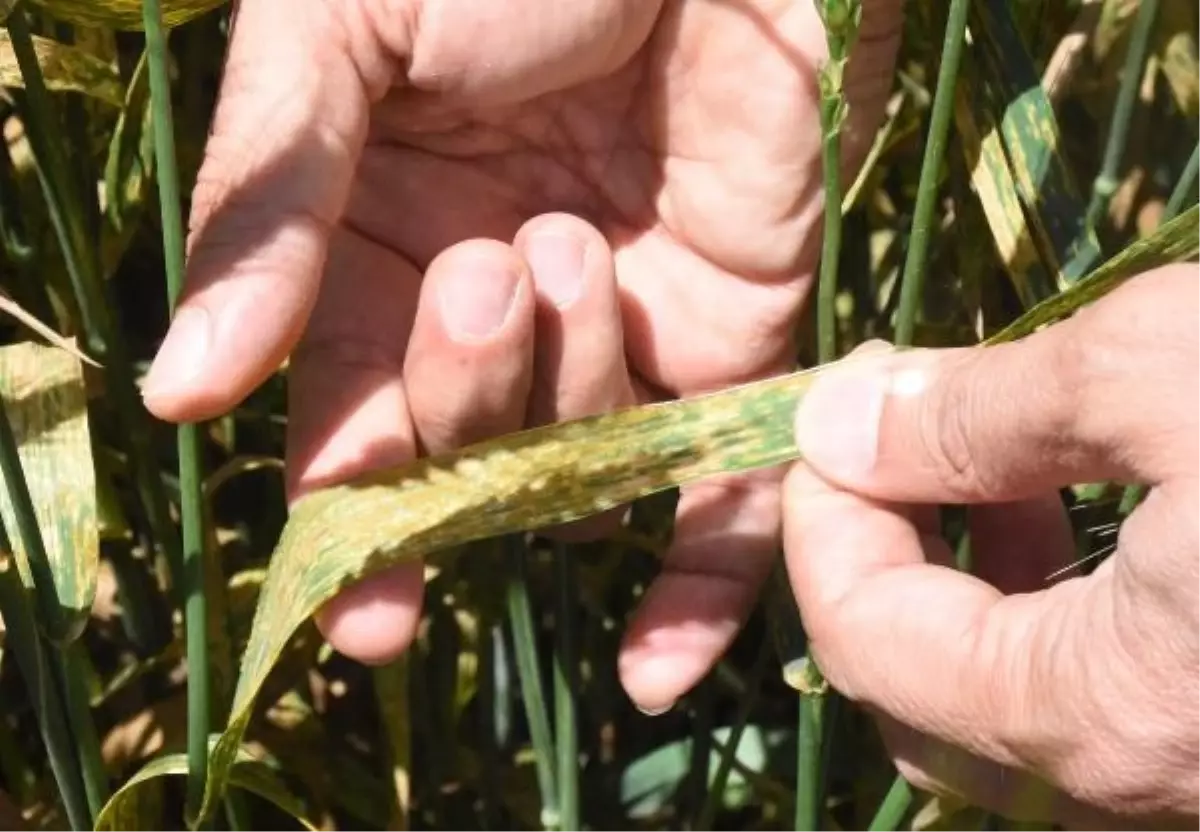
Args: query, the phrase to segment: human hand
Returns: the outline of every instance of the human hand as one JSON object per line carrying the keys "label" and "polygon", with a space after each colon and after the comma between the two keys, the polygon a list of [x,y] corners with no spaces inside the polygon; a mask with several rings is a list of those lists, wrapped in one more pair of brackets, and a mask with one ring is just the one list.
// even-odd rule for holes
{"label": "human hand", "polygon": [[[575,417],[647,400],[688,396],[793,368],[793,331],[818,252],[821,203],[816,67],[824,55],[824,32],[811,2],[595,0],[490,4],[461,0],[241,0],[213,130],[193,201],[187,284],[177,317],[143,387],[147,407],[166,420],[198,420],[226,412],[290,356],[287,470],[289,497],[375,469],[540,422]],[[681,495],[673,544],[627,635],[621,670],[628,693],[645,710],[662,709],[693,685],[727,646],[751,605],[779,542],[778,472],[690,487]],[[336,649],[364,661],[388,660],[414,637],[423,587],[421,565],[409,563],[351,587],[322,610],[317,622]],[[866,3],[862,32],[845,81],[852,106],[844,146],[849,170],[864,153],[888,95],[900,21],[901,0]]]}
{"label": "human hand", "polygon": [[[1022,819],[1081,823],[1087,828],[1110,824],[1197,825],[1198,779],[1198,501],[1200,497],[1197,336],[1200,302],[1195,265],[1169,267],[1137,278],[1071,319],[1017,343],[981,348],[868,355],[814,384],[798,415],[797,437],[808,464],[796,466],[785,480],[784,538],[790,576],[819,663],[833,687],[878,715],[882,734],[902,774],[917,785]],[[1075,556],[1070,531],[1055,489],[1069,484],[1109,480],[1148,484],[1150,494],[1122,525],[1114,554],[1091,575],[1048,585],[1046,577]],[[977,578],[955,571],[930,503],[972,503],[970,525]]]}

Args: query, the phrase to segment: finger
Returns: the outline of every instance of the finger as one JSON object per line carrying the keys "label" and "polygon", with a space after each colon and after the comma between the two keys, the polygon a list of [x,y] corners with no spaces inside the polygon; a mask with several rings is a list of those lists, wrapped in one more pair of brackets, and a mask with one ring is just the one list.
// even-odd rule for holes
{"label": "finger", "polygon": [[453,246],[434,259],[427,270],[403,372],[413,418],[421,444],[428,453],[435,454],[500,434],[517,430],[523,425],[532,377],[535,293],[525,264],[509,245],[490,240],[472,240]]}
{"label": "finger", "polygon": [[1074,538],[1065,507],[1056,492],[1039,497],[1010,502],[975,505],[971,507],[968,520],[973,554],[973,574],[1007,594],[1038,591],[1050,585],[1052,576],[1071,563],[1075,553]]}
{"label": "finger", "polygon": [[[798,441],[807,461],[826,477],[842,485],[884,499],[959,502],[1017,500],[1032,497],[1071,482],[1117,479],[1156,483],[1187,472],[1196,455],[1195,372],[1197,297],[1194,269],[1185,268],[1139,277],[1073,318],[1016,343],[970,349],[913,351],[849,361],[815,383],[798,410]],[[1163,402],[1161,390],[1178,390],[1179,396]]]}
{"label": "finger", "polygon": [[[1038,716],[1008,703],[1030,707],[1045,681],[1026,678],[1022,653],[1034,609],[1046,611],[1037,600],[1049,593],[1007,601],[995,588],[953,569],[928,564],[921,537],[909,521],[883,503],[834,488],[804,465],[794,467],[785,481],[784,543],[789,575],[815,655],[830,683],[844,695],[936,741],[958,747],[970,754],[1011,766],[1025,762],[1014,750],[1016,741]],[[958,779],[927,752],[937,744],[911,750],[910,765],[954,782]],[[1076,585],[1062,585],[1056,591],[1069,596]],[[1070,598],[1055,598],[1066,607]],[[954,784],[968,790],[969,782]]]}
{"label": "finger", "polygon": [[[530,221],[517,233],[514,246],[529,265],[537,293],[537,308],[534,382],[527,421],[534,426],[611,411],[634,403],[634,394],[625,360],[624,343],[613,260],[608,243],[598,231],[584,221],[566,214],[547,214]],[[551,530],[556,538],[574,540],[603,536],[618,524],[625,509],[618,508],[599,516]]]}
{"label": "finger", "polygon": [[[420,275],[404,259],[366,239],[339,230],[331,243],[328,268],[331,279],[324,282],[310,324],[290,366],[287,471],[289,497],[293,500],[315,487],[344,481],[366,471],[412,460],[416,453],[416,439],[402,382],[402,365],[420,287]],[[404,650],[415,635],[423,592],[423,572],[420,562],[389,569],[348,587],[325,605],[316,617],[316,623],[334,649],[366,664],[388,661]]]}
{"label": "finger", "polygon": [[725,651],[750,612],[779,547],[779,482],[781,471],[772,469],[747,475],[715,478],[681,490],[672,543],[664,559],[662,574],[653,582],[629,625],[619,660],[620,677],[629,696],[638,707],[649,713],[663,712],[697,683]]}
{"label": "finger", "polygon": [[142,387],[147,406],[160,417],[173,420],[200,420],[228,410],[277,369],[298,338],[315,301],[329,235],[346,202],[354,168],[366,135],[367,91],[353,61],[328,34],[335,5],[315,2],[280,3],[276,0],[246,0],[240,5],[212,132],[193,197],[186,285],[175,319]]}

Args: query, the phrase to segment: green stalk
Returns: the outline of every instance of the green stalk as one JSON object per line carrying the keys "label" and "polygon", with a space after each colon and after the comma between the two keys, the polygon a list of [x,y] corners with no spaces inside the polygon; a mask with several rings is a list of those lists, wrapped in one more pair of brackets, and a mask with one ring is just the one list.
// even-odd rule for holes
{"label": "green stalk", "polygon": [[[205,594],[203,506],[199,435],[196,424],[180,424],[177,431],[182,535],[183,581],[188,678],[187,697],[188,732],[187,743],[188,765],[187,810],[194,818],[202,803],[208,762],[208,740],[211,709],[207,629],[207,599]],[[154,143],[169,305],[174,312],[182,286],[184,263],[184,247],[170,86],[167,68],[167,47],[160,0],[142,0],[151,99]]]}
{"label": "green stalk", "polygon": [[764,640],[751,672],[747,693],[741,697],[728,738],[719,758],[718,765],[695,823],[692,828],[700,831],[713,829],[714,822],[736,759],[737,751],[764,682],[771,652],[769,640]]}
{"label": "green stalk", "polygon": [[66,159],[61,129],[56,118],[21,6],[12,10],[5,22],[26,89],[25,125],[52,226],[58,240],[79,310],[86,351],[106,369],[107,391],[112,400],[122,432],[127,436],[136,489],[154,541],[166,555],[176,582],[182,577],[182,556],[173,531],[168,504],[151,447],[149,429],[134,380],[133,367],[110,311],[115,306],[108,301],[95,249],[89,242],[82,207],[84,200],[71,186],[71,167]]}
{"label": "green stalk", "polygon": [[[848,108],[844,90],[844,70],[861,25],[862,0],[816,0],[816,6],[825,26],[829,59],[819,72],[824,200],[824,224],[817,306],[818,360],[822,363],[834,361],[838,353],[836,308],[837,282],[842,240],[842,200],[840,139]],[[799,692],[799,734],[797,768],[795,829],[819,829],[824,796],[824,766],[823,741],[827,686],[816,662],[809,657],[805,661],[804,687]]]}
{"label": "green stalk", "polygon": [[1197,179],[1200,174],[1200,143],[1194,148],[1181,174],[1166,203],[1160,224],[1165,223],[1174,218],[1181,212],[1188,200],[1192,189],[1196,187]]}
{"label": "green stalk", "polygon": [[897,775],[868,828],[872,832],[882,832],[886,830],[897,830],[911,804],[913,797],[911,786],[903,777]]}
{"label": "green stalk", "polygon": [[578,720],[575,696],[578,662],[578,650],[575,620],[579,601],[578,597],[575,555],[564,545],[557,545],[554,552],[554,565],[557,605],[555,624],[557,642],[553,667],[555,711],[554,733],[555,737],[559,818],[558,829],[563,830],[580,830]]}
{"label": "green stalk", "polygon": [[90,700],[86,678],[86,657],[80,644],[77,640],[62,649],[57,655],[59,668],[66,704],[71,734],[77,747],[86,799],[93,821],[99,814],[110,797],[110,785],[103,761],[99,741],[90,707]]}
{"label": "green stalk", "polygon": [[799,698],[798,763],[794,830],[816,830],[820,828],[823,805],[823,740],[825,733],[824,719],[828,686],[820,670],[813,660],[806,658],[800,678]]}
{"label": "green stalk", "polygon": [[[909,244],[902,278],[894,341],[897,346],[912,345],[924,282],[928,244],[931,233],[940,171],[944,159],[953,111],[954,89],[963,52],[969,5],[968,0],[951,0],[949,8],[929,128],[921,170]],[[893,829],[911,802],[911,787],[903,778],[897,777],[871,825],[871,829]]]}
{"label": "green stalk", "polygon": [[506,592],[509,619],[512,628],[519,682],[535,755],[535,764],[542,801],[542,824],[545,829],[555,829],[559,824],[559,814],[555,769],[555,751],[540,673],[540,668],[529,592],[525,548],[520,538],[510,538],[511,569]]}
{"label": "green stalk", "polygon": [[953,112],[954,89],[964,46],[969,0],[951,0],[948,15],[928,135],[922,165],[909,245],[903,274],[894,341],[897,346],[908,346],[912,344],[924,283],[928,244],[931,233],[938,190],[938,180],[946,149]]}
{"label": "green stalk", "polygon": [[6,647],[14,653],[28,692],[53,776],[71,828],[75,830],[92,829],[92,824],[86,795],[68,727],[69,721],[57,688],[51,681],[49,648],[40,634],[12,553],[12,546],[5,525],[0,520],[0,610],[7,632]]}
{"label": "green stalk", "polygon": [[1094,183],[1086,217],[1086,226],[1093,229],[1107,209],[1110,201],[1119,184],[1119,172],[1127,141],[1138,89],[1160,0],[1141,0],[1126,53],[1118,95],[1114,108],[1102,164]]}

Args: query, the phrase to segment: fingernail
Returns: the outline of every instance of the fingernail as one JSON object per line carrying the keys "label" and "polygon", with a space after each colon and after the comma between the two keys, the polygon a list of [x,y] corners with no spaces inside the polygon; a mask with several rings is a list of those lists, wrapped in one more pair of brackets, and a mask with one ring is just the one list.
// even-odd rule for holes
{"label": "fingernail", "polygon": [[513,304],[519,284],[519,276],[516,271],[498,264],[488,263],[471,264],[463,263],[444,277],[439,287],[439,303],[445,325],[452,336],[468,340],[485,338],[494,334],[504,323]]}
{"label": "fingernail", "polygon": [[798,408],[795,421],[795,439],[804,459],[820,472],[837,479],[854,481],[868,475],[874,467],[878,451],[879,430],[891,374],[880,362],[850,364],[828,372],[815,381]]}
{"label": "fingernail", "polygon": [[645,707],[635,702],[635,706],[639,712],[648,717],[654,717],[662,715],[672,710],[676,703],[674,700],[657,708]]}
{"label": "fingernail", "polygon": [[556,307],[561,309],[570,305],[582,293],[585,255],[585,243],[575,236],[546,232],[534,234],[529,238],[525,252],[526,259],[532,271],[535,283]]}
{"label": "fingernail", "polygon": [[185,387],[199,375],[206,359],[210,340],[210,316],[203,307],[191,306],[182,309],[175,315],[168,332],[141,386],[143,398],[156,398],[168,395]]}

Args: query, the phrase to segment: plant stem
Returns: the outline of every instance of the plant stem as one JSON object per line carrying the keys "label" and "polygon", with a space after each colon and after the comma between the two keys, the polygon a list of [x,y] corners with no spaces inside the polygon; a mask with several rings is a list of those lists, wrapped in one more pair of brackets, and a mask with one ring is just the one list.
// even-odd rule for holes
{"label": "plant stem", "polygon": [[948,15],[929,129],[919,181],[919,187],[901,286],[894,341],[897,346],[908,346],[912,344],[924,283],[924,274],[938,188],[938,179],[945,154],[953,111],[954,89],[964,46],[969,0],[951,0]]}
{"label": "plant stem", "polygon": [[839,104],[836,99],[831,102],[823,98],[820,107],[824,132],[822,144],[824,191],[824,225],[817,304],[818,360],[822,363],[833,361],[837,356],[837,325],[836,310],[837,282],[841,243],[840,133],[830,127]]}
{"label": "plant stem", "polygon": [[374,690],[381,719],[384,724],[394,804],[392,808],[389,830],[406,830],[411,828],[410,817],[412,757],[411,719],[412,712],[409,694],[411,683],[409,675],[409,660],[407,656],[402,656],[386,664],[376,667],[373,672]]}
{"label": "plant stem", "polygon": [[95,250],[89,245],[82,208],[83,200],[70,186],[70,167],[64,153],[64,146],[22,7],[12,9],[5,23],[26,89],[25,129],[37,164],[38,177],[46,202],[48,214],[59,243],[80,314],[86,351],[105,368],[107,385],[123,433],[127,438],[134,481],[154,542],[164,552],[176,583],[182,578],[182,556],[172,526],[168,504],[151,447],[148,426],[134,380],[133,367],[112,316]]}
{"label": "plant stem", "polygon": [[[180,424],[177,430],[179,464],[186,641],[188,676],[187,699],[188,730],[187,745],[188,760],[187,811],[192,818],[199,810],[204,794],[209,752],[208,741],[211,708],[208,653],[202,486],[199,435],[196,424]],[[142,0],[153,122],[154,147],[161,214],[168,300],[173,313],[182,287],[184,264],[184,247],[170,86],[167,65],[167,46],[160,0]]]}
{"label": "plant stem", "polygon": [[1095,179],[1086,217],[1086,226],[1093,229],[1107,209],[1112,196],[1119,184],[1118,176],[1127,141],[1138,89],[1160,0],[1141,0],[1126,53],[1119,90],[1113,113],[1101,168]]}
{"label": "plant stem", "polygon": [[1160,224],[1165,223],[1174,218],[1181,212],[1188,200],[1192,189],[1196,186],[1198,175],[1200,175],[1200,143],[1194,148],[1181,174],[1166,203]]}
{"label": "plant stem", "polygon": [[555,737],[559,818],[558,828],[562,830],[580,830],[578,721],[575,696],[578,662],[578,650],[575,618],[577,613],[578,599],[575,557],[566,545],[556,545],[554,554],[557,605],[555,624],[557,641],[553,669],[555,712],[554,733]]}
{"label": "plant stem", "polygon": [[824,726],[824,714],[828,687],[819,669],[811,659],[805,659],[799,694],[798,762],[795,819],[794,830],[816,830],[820,828],[823,805],[823,778],[822,774]]}
{"label": "plant stem", "polygon": [[868,828],[872,832],[881,832],[885,830],[895,830],[899,828],[900,824],[912,801],[913,796],[911,786],[903,777],[897,775]]}
{"label": "plant stem", "polygon": [[68,729],[69,721],[57,688],[51,680],[48,646],[41,636],[12,552],[12,545],[4,524],[0,520],[0,610],[7,632],[5,644],[14,654],[19,665],[47,754],[51,770],[71,828],[75,830],[92,829],[87,798]]}
{"label": "plant stem", "polygon": [[509,619],[512,630],[519,681],[535,757],[538,784],[542,800],[542,824],[545,829],[557,828],[559,813],[556,789],[555,752],[542,683],[528,584],[526,557],[523,543],[518,536],[510,539],[511,570],[506,592]]}
{"label": "plant stem", "polygon": [[724,793],[737,756],[737,751],[764,682],[771,652],[769,640],[764,640],[752,669],[746,695],[741,697],[727,741],[721,753],[716,770],[693,828],[700,831],[712,829],[718,809],[723,805]]}
{"label": "plant stem", "polygon": [[91,817],[94,821],[110,797],[110,786],[102,758],[99,741],[90,707],[86,678],[86,659],[81,645],[77,640],[59,651],[57,656],[69,721],[70,731],[78,751],[83,785]]}

